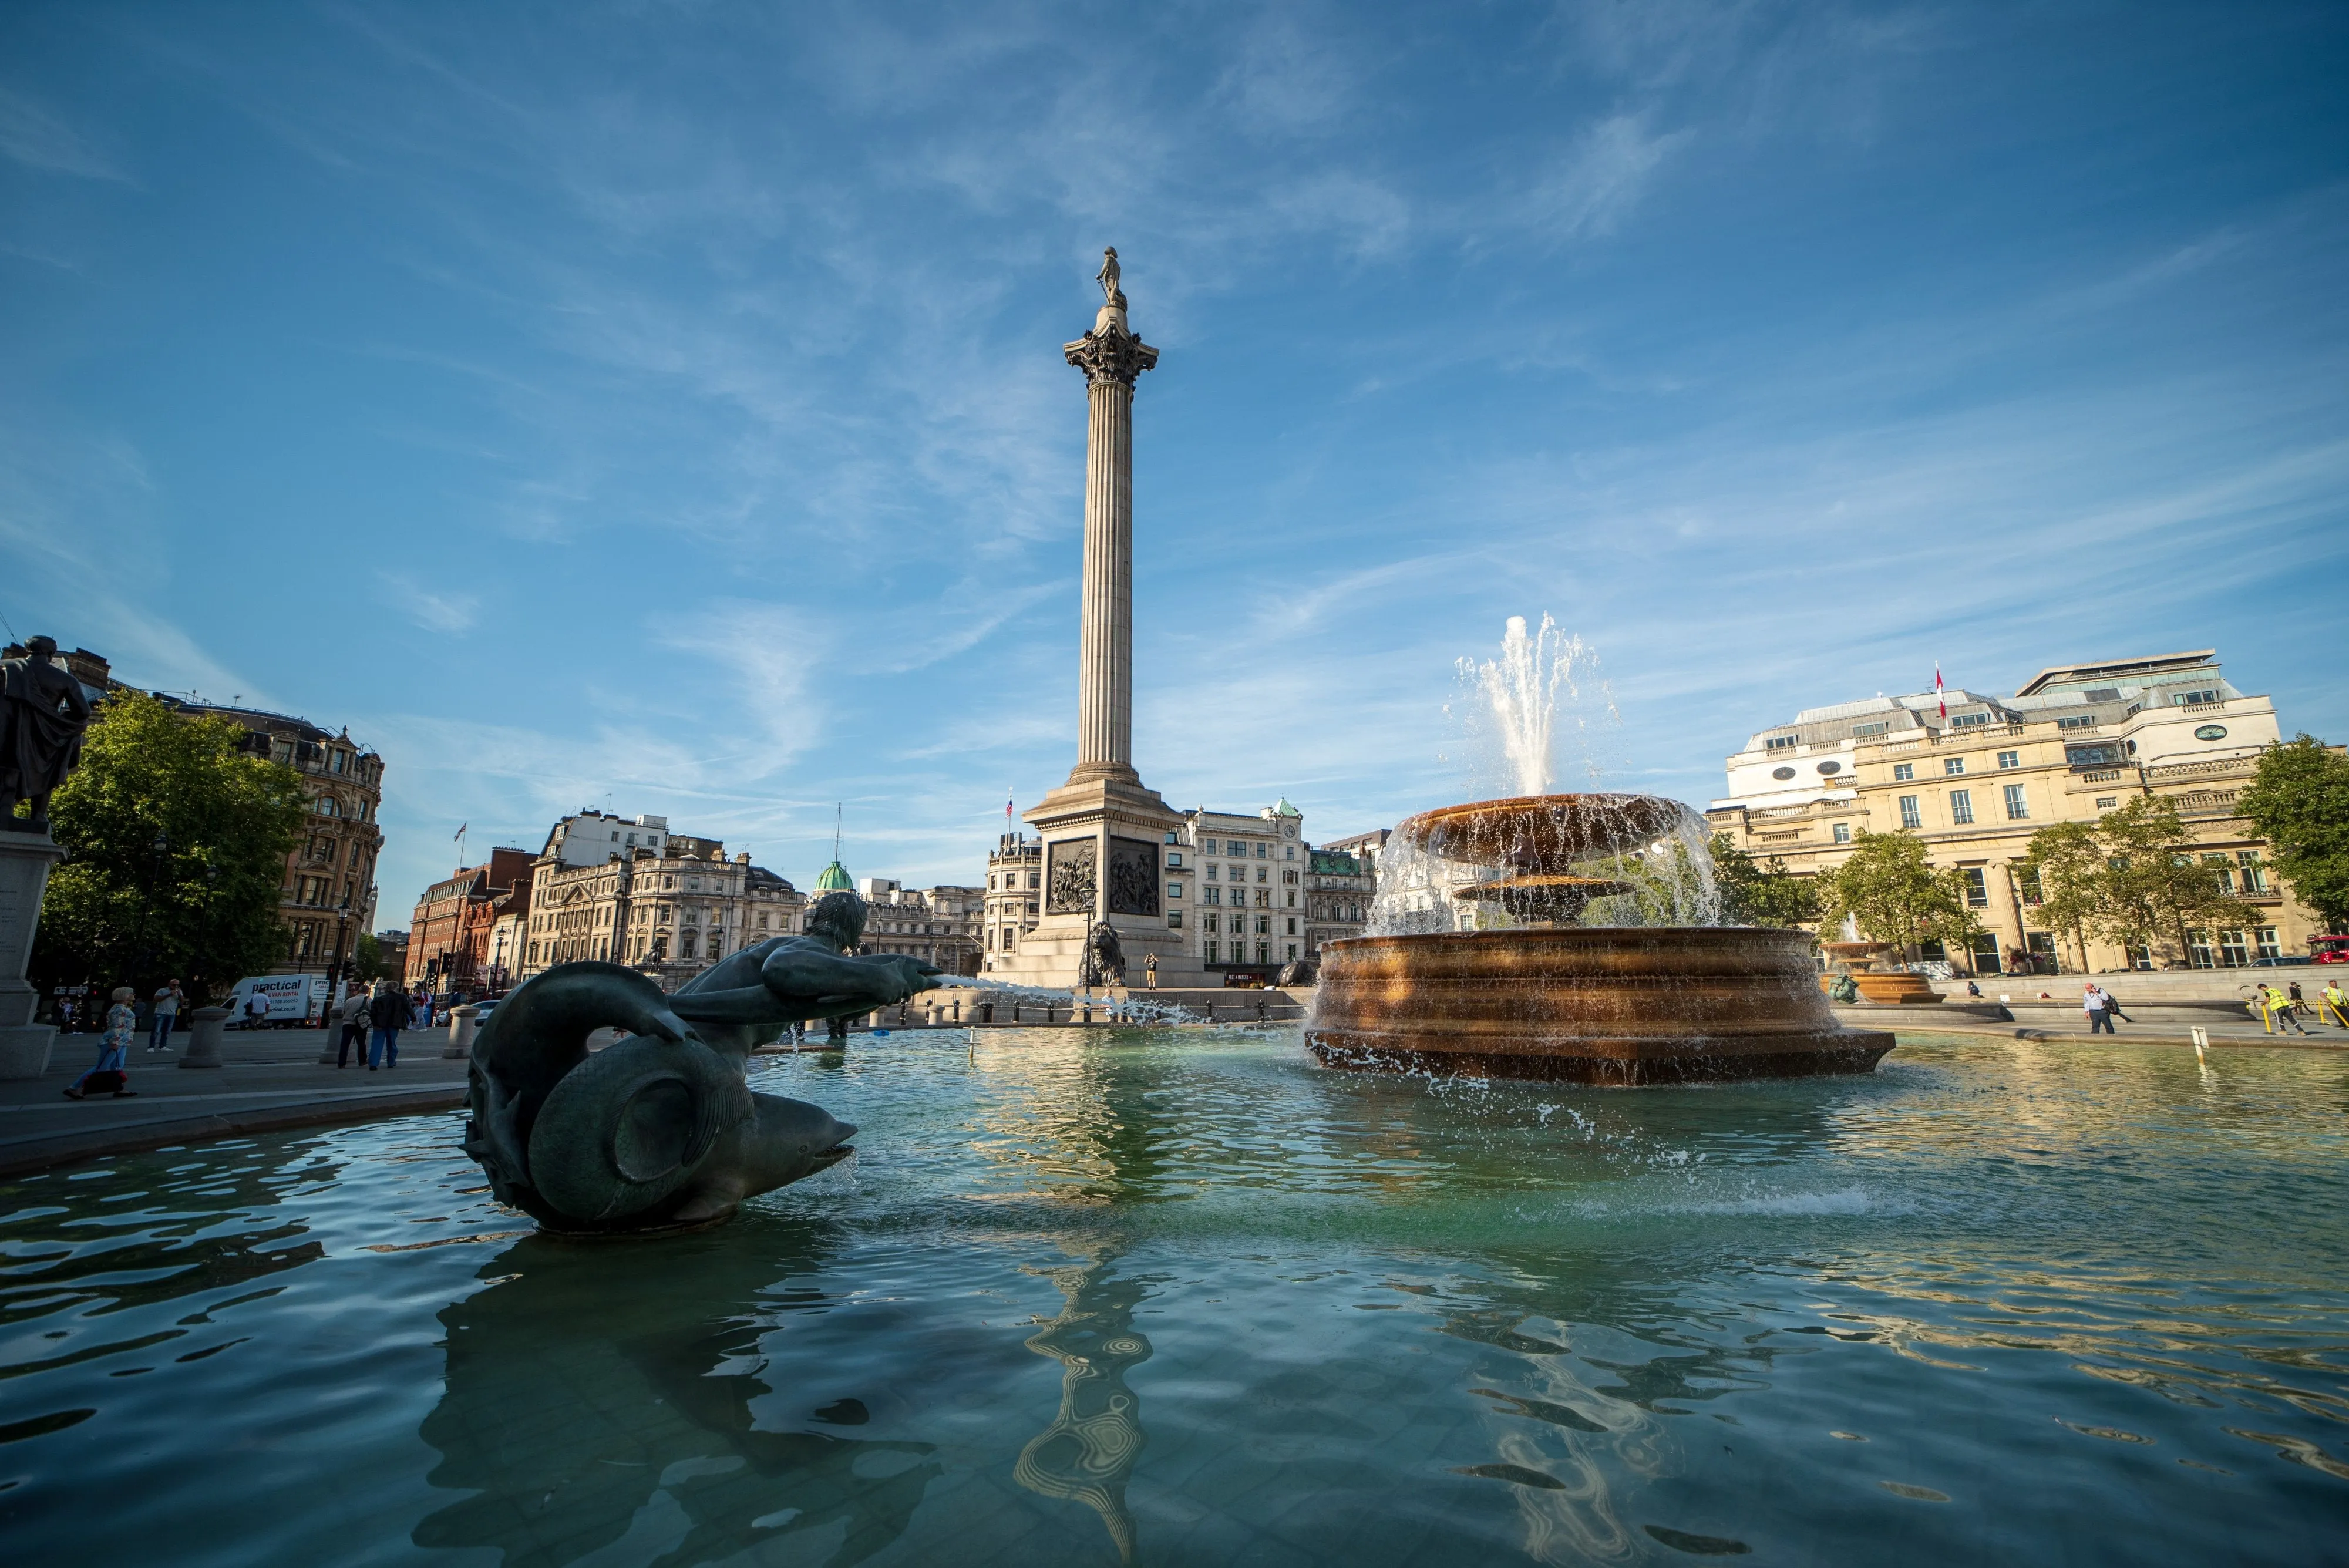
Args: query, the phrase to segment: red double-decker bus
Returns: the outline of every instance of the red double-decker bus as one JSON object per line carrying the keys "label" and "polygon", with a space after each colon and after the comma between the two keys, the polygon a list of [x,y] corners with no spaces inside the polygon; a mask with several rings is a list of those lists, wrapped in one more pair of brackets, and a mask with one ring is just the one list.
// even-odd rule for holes
{"label": "red double-decker bus", "polygon": [[2311,939],[2310,947],[2313,961],[2319,964],[2349,964],[2349,935],[2329,935]]}

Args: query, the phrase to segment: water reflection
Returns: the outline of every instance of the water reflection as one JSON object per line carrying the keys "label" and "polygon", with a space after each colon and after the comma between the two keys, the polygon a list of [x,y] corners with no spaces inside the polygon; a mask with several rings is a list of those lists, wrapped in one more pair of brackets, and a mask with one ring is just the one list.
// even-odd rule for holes
{"label": "water reflection", "polygon": [[1116,1275],[1114,1251],[1092,1261],[1040,1271],[1064,1296],[1063,1311],[1024,1343],[1029,1350],[1063,1364],[1061,1397],[1056,1418],[1024,1447],[1013,1472],[1021,1485],[1046,1497],[1081,1501],[1100,1514],[1123,1562],[1133,1563],[1138,1546],[1135,1525],[1123,1500],[1126,1483],[1147,1439],[1140,1420],[1140,1397],[1124,1385],[1125,1373],[1152,1355],[1152,1343],[1132,1326],[1134,1309],[1150,1294],[1144,1280]]}
{"label": "water reflection", "polygon": [[835,1429],[867,1418],[860,1402],[838,1399],[812,1408],[766,1381],[761,1341],[787,1314],[811,1307],[810,1293],[772,1294],[772,1282],[821,1270],[832,1241],[818,1228],[750,1218],[716,1237],[584,1244],[535,1237],[512,1247],[488,1267],[496,1282],[440,1314],[447,1332],[446,1392],[419,1431],[443,1456],[427,1478],[434,1487],[473,1492],[421,1520],[411,1538],[421,1548],[495,1547],[510,1568],[554,1568],[624,1540],[627,1558],[674,1568],[730,1557],[749,1543],[792,1536],[818,1537],[832,1564],[858,1563],[900,1537],[941,1467],[928,1443],[858,1438]]}

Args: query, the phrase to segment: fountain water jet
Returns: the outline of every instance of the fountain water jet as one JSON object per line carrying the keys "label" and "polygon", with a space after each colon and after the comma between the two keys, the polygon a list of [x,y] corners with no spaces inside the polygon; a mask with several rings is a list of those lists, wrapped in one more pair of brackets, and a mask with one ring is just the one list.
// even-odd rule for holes
{"label": "fountain water jet", "polygon": [[1400,823],[1382,854],[1371,934],[1324,944],[1306,1043],[1326,1064],[1626,1084],[1868,1071],[1894,1044],[1890,1033],[1841,1028],[1817,986],[1806,932],[1721,925],[1702,820],[1678,802],[1636,794],[1547,794],[1556,699],[1579,640],[1549,646],[1555,628],[1546,617],[1537,639],[1512,617],[1502,659],[1476,671],[1524,795],[1423,812]]}

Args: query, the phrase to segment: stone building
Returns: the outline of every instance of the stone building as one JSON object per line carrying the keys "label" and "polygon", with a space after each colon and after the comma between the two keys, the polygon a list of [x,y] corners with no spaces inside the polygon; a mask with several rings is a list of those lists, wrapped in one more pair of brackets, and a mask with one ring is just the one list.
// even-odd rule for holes
{"label": "stone building", "polygon": [[1312,847],[1308,852],[1305,957],[1317,960],[1325,942],[1362,934],[1367,926],[1373,886],[1368,867],[1356,855],[1327,847]]}
{"label": "stone building", "polygon": [[1284,797],[1253,815],[1195,809],[1185,815],[1177,849],[1170,851],[1167,905],[1170,924],[1183,921],[1189,952],[1212,977],[1237,971],[1270,978],[1285,962],[1306,956],[1306,878],[1310,864],[1301,813]]}
{"label": "stone building", "polygon": [[2271,700],[2235,689],[2209,649],[2047,668],[2006,698],[1961,690],[1871,699],[1800,711],[1792,722],[1756,733],[1727,761],[1729,793],[1705,813],[1712,827],[1759,858],[1775,857],[1797,874],[1815,875],[1842,863],[1858,832],[1911,831],[1926,844],[1933,865],[1962,871],[1972,912],[1985,929],[1970,951],[1943,952],[1930,943],[1925,958],[1972,974],[2082,966],[2072,939],[2038,918],[2039,890],[2019,862],[2034,830],[2055,822],[2092,821],[2137,796],[2170,796],[2193,833],[2196,854],[2261,915],[2247,929],[2189,933],[2189,951],[2177,954],[2174,942],[2130,954],[2091,940],[2084,959],[2091,971],[2178,964],[2227,967],[2304,950],[2317,926],[2272,877],[2262,860],[2265,846],[2234,808],[2264,746],[2280,737]]}
{"label": "stone building", "polygon": [[523,849],[498,846],[485,863],[458,869],[451,877],[429,887],[414,908],[403,972],[406,985],[427,984],[439,992],[460,990],[477,995],[489,989],[492,933],[502,918],[527,916],[533,888],[533,857]]}
{"label": "stone building", "polygon": [[1041,840],[1015,832],[1000,836],[997,848],[988,856],[985,887],[981,891],[982,909],[980,972],[995,972],[1000,960],[1017,957],[1023,937],[1036,928],[1041,911],[1043,850]]}
{"label": "stone building", "polygon": [[898,954],[916,958],[951,974],[973,975],[978,972],[986,897],[982,888],[942,884],[926,889],[906,888],[895,878],[866,877],[857,888],[868,906],[862,950],[865,953]]}
{"label": "stone building", "polygon": [[281,714],[160,697],[174,711],[191,717],[226,719],[244,729],[244,750],[293,767],[300,776],[310,808],[300,840],[286,859],[278,914],[286,932],[286,951],[271,973],[318,973],[339,979],[360,934],[370,928],[376,914],[375,870],[384,839],[376,819],[381,800],[382,760],[372,750],[351,740],[347,730],[333,733],[305,720]]}
{"label": "stone building", "polygon": [[750,863],[747,851],[728,858],[720,841],[670,831],[665,818],[648,815],[625,819],[587,810],[558,821],[531,868],[533,890],[526,929],[521,938],[518,980],[563,962],[594,960],[626,964],[646,972],[669,991],[730,952],[768,938],[799,930],[804,898],[787,880]]}

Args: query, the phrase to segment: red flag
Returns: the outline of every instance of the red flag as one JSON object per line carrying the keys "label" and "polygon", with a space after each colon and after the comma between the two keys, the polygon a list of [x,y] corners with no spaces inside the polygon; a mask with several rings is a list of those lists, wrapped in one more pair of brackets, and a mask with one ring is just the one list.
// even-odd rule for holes
{"label": "red flag", "polygon": [[1948,716],[1945,698],[1942,694],[1944,689],[1942,675],[1936,660],[1935,674],[1935,689],[1939,701],[1940,717],[1945,721]]}

